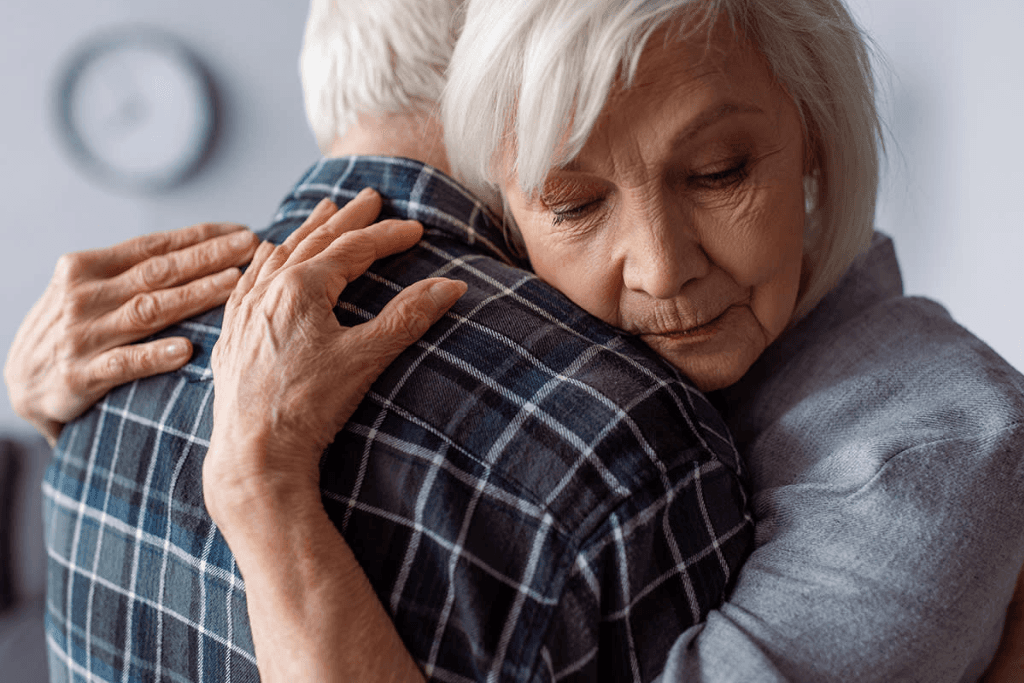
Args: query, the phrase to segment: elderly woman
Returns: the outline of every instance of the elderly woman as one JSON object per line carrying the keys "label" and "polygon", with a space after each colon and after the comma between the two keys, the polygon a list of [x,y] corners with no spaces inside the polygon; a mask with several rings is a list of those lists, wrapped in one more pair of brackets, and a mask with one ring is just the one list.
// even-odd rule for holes
{"label": "elderly woman", "polygon": [[[1024,512],[1017,503],[1023,485],[1024,379],[929,301],[904,298],[890,242],[872,231],[878,129],[864,44],[842,4],[831,0],[745,1],[473,0],[453,66],[444,120],[453,169],[474,191],[505,208],[510,237],[524,248],[536,273],[594,316],[635,334],[712,396],[728,419],[750,468],[758,541],[727,603],[680,637],[667,657],[665,680],[976,680],[992,657],[1024,552]],[[216,364],[215,429],[248,428],[259,416],[232,413],[256,389],[239,380],[256,359],[272,364],[274,336],[246,335],[237,320],[268,311],[273,279],[290,255],[263,250],[229,303]],[[261,671],[286,670],[294,634],[274,629],[290,606],[256,598],[280,593],[255,567],[246,577]],[[344,575],[327,588],[356,608],[374,599],[365,583]],[[352,646],[347,655],[378,661],[399,641],[392,637]],[[207,472],[229,472],[248,455],[211,448]],[[263,546],[273,530],[254,528],[239,537],[238,553]],[[334,433],[346,409],[326,410],[316,433]],[[366,387],[354,386],[337,404],[353,406]],[[388,630],[379,612],[366,631]],[[290,377],[276,381],[286,393]]]}
{"label": "elderly woman", "polygon": [[452,64],[444,120],[453,169],[474,191],[505,203],[536,273],[590,313],[639,336],[705,390],[712,390],[750,467],[758,544],[727,603],[676,642],[666,677],[758,681],[760,672],[773,671],[793,680],[975,680],[993,654],[1024,548],[1019,500],[1024,448],[1022,377],[931,302],[904,297],[890,241],[873,232],[878,132],[867,53],[841,2],[523,2],[473,2]]}

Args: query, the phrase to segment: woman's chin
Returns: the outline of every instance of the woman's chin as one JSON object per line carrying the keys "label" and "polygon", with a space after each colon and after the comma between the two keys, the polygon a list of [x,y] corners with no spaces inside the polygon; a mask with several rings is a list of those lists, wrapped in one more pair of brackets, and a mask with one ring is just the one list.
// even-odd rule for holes
{"label": "woman's chin", "polygon": [[699,390],[706,393],[728,387],[740,380],[752,363],[743,365],[741,370],[737,367],[725,368],[701,367],[682,367],[678,364],[674,364]]}

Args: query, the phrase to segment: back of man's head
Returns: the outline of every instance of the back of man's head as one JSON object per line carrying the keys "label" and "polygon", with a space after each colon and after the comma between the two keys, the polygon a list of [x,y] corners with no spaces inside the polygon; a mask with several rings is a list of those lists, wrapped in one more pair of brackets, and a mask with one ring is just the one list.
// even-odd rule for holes
{"label": "back of man's head", "polygon": [[444,87],[444,76],[458,32],[460,0],[311,0],[300,62],[300,67],[307,117],[321,150],[327,154],[333,140],[340,137],[363,115],[427,112],[432,114]]}

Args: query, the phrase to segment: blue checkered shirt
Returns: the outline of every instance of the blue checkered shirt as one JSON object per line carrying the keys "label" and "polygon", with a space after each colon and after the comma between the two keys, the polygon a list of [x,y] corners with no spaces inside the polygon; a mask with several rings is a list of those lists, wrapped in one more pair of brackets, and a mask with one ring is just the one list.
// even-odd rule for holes
{"label": "blue checkered shirt", "polygon": [[[589,316],[523,268],[504,245],[501,229],[483,205],[446,176],[415,161],[388,158],[349,157],[318,162],[297,184],[264,236],[278,243],[301,223],[324,196],[342,205],[367,185],[387,196],[383,216],[415,218],[427,227],[421,245],[377,264],[347,288],[335,312],[345,326],[372,318],[404,285],[432,275],[466,280],[470,290],[447,316],[383,374],[321,460],[322,503],[352,548],[413,656],[428,677],[441,681],[648,681],[658,674],[676,637],[722,601],[753,540],[737,453],[721,419],[705,398],[641,343]],[[163,335],[186,335],[195,343],[195,356],[182,370],[121,386],[63,432],[43,485],[49,568],[46,624],[52,681],[258,681],[242,580],[229,549],[204,508],[200,475],[211,429],[212,379],[209,359],[223,314],[219,309],[173,326]]]}

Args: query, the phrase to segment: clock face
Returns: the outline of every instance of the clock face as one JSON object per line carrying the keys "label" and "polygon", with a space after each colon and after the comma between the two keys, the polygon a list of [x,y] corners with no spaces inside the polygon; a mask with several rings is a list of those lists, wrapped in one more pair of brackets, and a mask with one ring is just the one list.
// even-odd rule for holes
{"label": "clock face", "polygon": [[165,35],[146,32],[134,32],[99,39],[89,44],[73,58],[61,81],[58,104],[61,128],[72,152],[90,174],[107,183],[135,190],[156,190],[177,184],[193,172],[208,150],[215,127],[215,113],[211,86],[203,69],[184,47]]}

